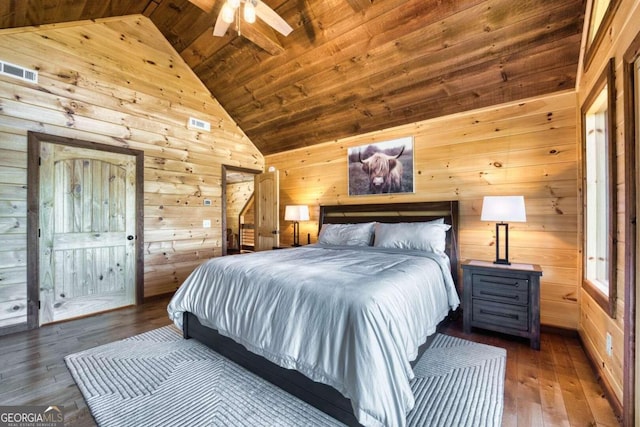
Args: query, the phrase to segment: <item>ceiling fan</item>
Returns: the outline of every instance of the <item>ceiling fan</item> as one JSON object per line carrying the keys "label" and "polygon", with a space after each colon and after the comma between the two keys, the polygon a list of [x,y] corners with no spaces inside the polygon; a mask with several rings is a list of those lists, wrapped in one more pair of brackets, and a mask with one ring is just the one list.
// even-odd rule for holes
{"label": "ceiling fan", "polygon": [[[217,17],[213,33],[214,36],[221,37],[225,35],[230,25],[235,22],[239,34],[240,32],[240,10],[241,8],[244,21],[250,24],[255,23],[256,17],[284,36],[287,36],[293,29],[283,18],[261,0],[225,0],[223,5]],[[188,0],[206,12],[211,13],[214,8],[214,0]]]}

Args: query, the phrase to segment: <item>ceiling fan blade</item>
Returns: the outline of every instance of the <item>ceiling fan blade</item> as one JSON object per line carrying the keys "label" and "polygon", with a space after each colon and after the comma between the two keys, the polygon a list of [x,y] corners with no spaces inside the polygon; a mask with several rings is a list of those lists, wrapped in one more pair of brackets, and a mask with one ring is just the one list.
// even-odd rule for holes
{"label": "ceiling fan blade", "polygon": [[226,32],[230,25],[230,23],[225,22],[222,18],[222,10],[221,10],[216,20],[213,33],[214,36],[221,37],[225,36]]}
{"label": "ceiling fan blade", "polygon": [[190,2],[207,13],[211,13],[213,11],[215,0],[189,0]]}
{"label": "ceiling fan blade", "polygon": [[263,2],[258,0],[255,9],[257,18],[258,17],[270,26],[283,35],[286,36],[292,32],[293,28],[281,17],[272,9]]}

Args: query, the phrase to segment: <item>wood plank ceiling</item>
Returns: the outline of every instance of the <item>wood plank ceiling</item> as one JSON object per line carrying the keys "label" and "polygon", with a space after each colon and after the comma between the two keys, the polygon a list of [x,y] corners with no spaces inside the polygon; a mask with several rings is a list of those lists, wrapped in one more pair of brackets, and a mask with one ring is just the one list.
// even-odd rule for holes
{"label": "wood plank ceiling", "polygon": [[[212,37],[212,28],[223,0],[217,0],[208,14],[187,0],[9,0],[0,2],[0,29],[141,13],[149,17],[258,148],[265,155],[454,113],[573,88],[576,80],[586,0],[263,0],[295,29],[287,38],[277,34],[264,25],[242,25],[242,38],[231,28],[223,38]],[[193,0],[201,6],[210,0]]]}

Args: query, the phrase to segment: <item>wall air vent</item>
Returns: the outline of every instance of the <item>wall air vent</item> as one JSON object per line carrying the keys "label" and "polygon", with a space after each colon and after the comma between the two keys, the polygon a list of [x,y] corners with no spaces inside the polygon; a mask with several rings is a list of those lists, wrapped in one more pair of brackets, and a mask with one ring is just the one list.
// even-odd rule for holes
{"label": "wall air vent", "polygon": [[38,71],[32,70],[16,65],[6,62],[0,60],[0,74],[20,79],[29,82],[34,83],[38,83]]}
{"label": "wall air vent", "polygon": [[209,132],[210,132],[211,126],[210,128],[210,123],[205,121],[190,117],[188,123],[188,129],[201,130]]}

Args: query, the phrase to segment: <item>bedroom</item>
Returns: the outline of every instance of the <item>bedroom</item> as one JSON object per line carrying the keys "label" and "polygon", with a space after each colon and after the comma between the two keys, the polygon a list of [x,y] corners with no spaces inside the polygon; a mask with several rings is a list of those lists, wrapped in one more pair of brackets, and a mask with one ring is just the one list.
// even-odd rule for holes
{"label": "bedroom", "polygon": [[[493,259],[493,223],[480,222],[481,197],[515,191],[526,196],[528,223],[512,225],[511,259],[542,265],[541,324],[580,332],[581,339],[613,396],[628,410],[633,404],[625,400],[625,343],[630,335],[622,314],[612,320],[581,288],[581,215],[579,185],[580,107],[611,57],[615,57],[618,142],[618,313],[634,313],[627,305],[624,268],[625,205],[624,140],[628,123],[624,109],[623,58],[639,30],[638,2],[621,1],[605,36],[585,73],[578,45],[582,28],[574,28],[572,57],[564,72],[548,75],[553,89],[534,97],[522,95],[512,99],[494,95],[493,102],[459,113],[396,124],[370,131],[354,126],[350,134],[335,138],[302,133],[309,146],[277,153],[274,148],[258,150],[259,138],[249,138],[189,68],[187,54],[178,54],[152,20],[140,15],[24,29],[16,28],[1,31],[0,60],[40,69],[40,78],[47,91],[36,90],[32,84],[0,76],[1,128],[4,151],[0,186],[6,206],[3,215],[3,277],[26,286],[26,206],[27,130],[144,151],[144,298],[173,292],[202,260],[222,254],[221,164],[259,171],[273,165],[280,171],[280,205],[307,204],[313,208],[311,221],[301,223],[301,234],[316,237],[318,205],[340,203],[368,203],[455,199],[460,201],[460,259]],[[346,148],[403,136],[415,137],[415,194],[353,198],[346,194]],[[212,121],[212,133],[188,130],[184,122],[191,116]],[[18,2],[17,10],[2,10],[4,29],[12,26],[12,12],[24,17],[27,2]],[[283,246],[291,243],[291,222],[281,220]],[[613,356],[606,356],[606,332],[612,336]],[[582,17],[587,6],[577,1],[575,15]],[[38,25],[64,21],[53,16]],[[113,62],[111,53],[129,51]],[[526,85],[526,79],[507,89],[517,94],[517,84]],[[171,8],[163,2],[151,2],[161,9]],[[207,218],[212,221],[211,229],[200,226]],[[203,206],[203,199],[212,199],[212,206]],[[285,133],[275,135],[275,140],[285,140]],[[484,2],[468,2],[482,8]],[[175,2],[188,9],[187,2]]]}

